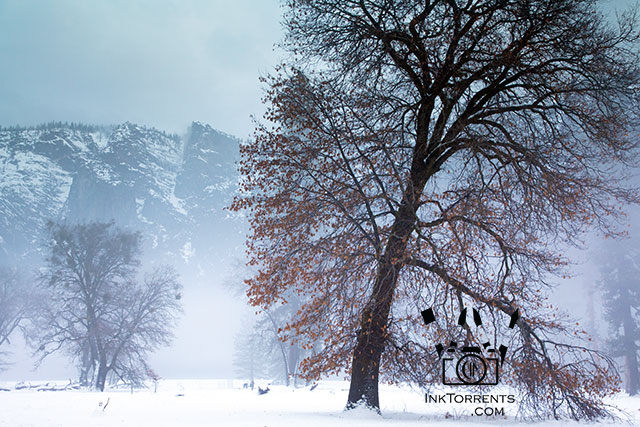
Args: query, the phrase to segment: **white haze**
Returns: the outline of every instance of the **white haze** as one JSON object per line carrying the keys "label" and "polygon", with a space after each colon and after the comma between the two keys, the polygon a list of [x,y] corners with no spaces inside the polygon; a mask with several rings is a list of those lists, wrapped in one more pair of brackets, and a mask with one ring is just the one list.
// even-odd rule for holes
{"label": "white haze", "polygon": [[[262,115],[260,75],[268,73],[278,61],[274,46],[281,38],[280,8],[277,0],[208,0],[204,1],[114,0],[0,1],[0,126],[31,125],[52,121],[79,122],[93,124],[116,124],[128,121],[182,134],[192,121],[202,121],[218,129],[242,138],[248,137],[252,129],[251,115]],[[241,312],[249,309],[221,284],[232,273],[221,267],[214,275],[185,283],[184,316],[175,332],[176,338],[172,347],[158,351],[150,360],[154,369],[164,378],[195,378],[232,377],[232,347]],[[53,356],[33,371],[34,360],[18,334],[14,335],[7,361],[13,364],[0,378],[13,380],[77,378],[77,371],[63,354]]]}
{"label": "white haze", "polygon": [[[115,124],[127,121],[179,133],[183,132],[191,121],[201,121],[223,131],[245,139],[252,129],[250,114],[260,116],[264,109],[260,102],[261,88],[258,77],[269,72],[278,61],[273,46],[281,38],[280,9],[277,0],[206,0],[200,1],[108,0],[0,0],[0,126],[31,125],[52,121],[67,121],[101,124]],[[189,283],[185,290],[185,314],[177,330],[174,346],[154,354],[151,363],[161,376],[169,378],[232,377],[231,350],[235,331],[245,308],[239,299],[221,285],[230,273],[222,268],[217,276],[204,278],[200,283]],[[76,378],[77,372],[63,356],[54,357],[34,372],[29,351],[17,336],[10,349],[13,366],[1,375],[3,379]],[[565,283],[556,294],[556,300],[576,302],[575,295],[583,302],[583,284],[594,279],[594,269],[579,267],[585,274]],[[627,0],[608,0],[602,5],[609,13],[633,3]],[[573,315],[582,316],[585,309],[574,308]]]}

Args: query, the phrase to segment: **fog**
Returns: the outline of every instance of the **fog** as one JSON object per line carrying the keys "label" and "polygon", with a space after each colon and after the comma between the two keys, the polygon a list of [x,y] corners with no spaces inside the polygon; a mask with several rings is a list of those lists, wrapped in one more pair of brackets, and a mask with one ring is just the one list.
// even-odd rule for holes
{"label": "fog", "polygon": [[[277,0],[205,1],[2,1],[0,5],[0,110],[0,126],[28,126],[54,121],[107,125],[130,122],[184,135],[191,121],[202,121],[217,129],[241,138],[247,138],[252,130],[251,115],[262,115],[260,75],[266,74],[276,64],[278,56],[273,47],[280,39],[280,9]],[[196,266],[187,265],[181,270],[185,287],[183,316],[175,332],[176,338],[172,346],[161,350],[152,356],[151,363],[164,378],[233,377],[231,362],[233,336],[244,307],[240,299],[221,285],[231,273],[222,265],[215,272],[204,277],[196,275]],[[34,361],[18,333],[14,335],[7,360],[12,366],[1,374],[4,379],[76,378],[78,369],[62,354],[52,356],[34,371]],[[224,250],[224,243],[216,242],[216,247]]]}
{"label": "fog", "polygon": [[[278,61],[280,54],[274,46],[282,38],[278,0],[126,1],[70,1],[0,0],[0,126],[30,126],[53,121],[108,125],[130,122],[184,135],[192,121],[200,121],[238,138],[249,138],[253,128],[250,115],[262,115],[260,75],[268,73]],[[161,376],[168,378],[217,378],[233,376],[232,359],[233,338],[244,312],[251,311],[224,282],[239,282],[230,257],[202,276],[196,266],[188,263],[181,270],[184,280],[184,314],[176,331],[173,345],[154,354],[150,362]],[[63,355],[53,356],[34,371],[34,358],[17,333],[7,360],[12,364],[1,377],[12,380],[76,378],[78,370]],[[585,287],[594,282],[596,271],[588,252],[572,249],[568,252],[577,260],[574,279],[557,282],[561,285],[554,293],[554,302],[569,309],[574,318],[585,320],[586,306]],[[633,2],[612,0],[605,3],[610,13]],[[596,234],[586,237],[589,247],[600,239]],[[225,252],[224,239],[214,244],[218,251]]]}

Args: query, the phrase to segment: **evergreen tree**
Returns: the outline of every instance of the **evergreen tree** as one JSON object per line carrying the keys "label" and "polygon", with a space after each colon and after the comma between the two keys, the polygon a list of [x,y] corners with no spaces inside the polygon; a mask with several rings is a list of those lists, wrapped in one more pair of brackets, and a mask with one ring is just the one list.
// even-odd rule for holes
{"label": "evergreen tree", "polygon": [[631,395],[637,394],[640,387],[640,379],[638,361],[640,354],[640,249],[634,247],[631,241],[608,241],[603,248],[609,255],[602,257],[600,285],[603,290],[603,295],[605,315],[611,329],[611,333],[608,345],[613,356],[624,358],[626,391]]}

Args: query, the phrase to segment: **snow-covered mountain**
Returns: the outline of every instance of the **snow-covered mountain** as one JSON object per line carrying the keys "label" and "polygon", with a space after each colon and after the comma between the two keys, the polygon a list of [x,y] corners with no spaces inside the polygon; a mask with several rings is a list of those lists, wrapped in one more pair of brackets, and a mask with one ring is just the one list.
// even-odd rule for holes
{"label": "snow-covered mountain", "polygon": [[49,219],[77,222],[115,220],[119,225],[142,231],[145,240],[147,253],[157,259],[173,258],[173,263],[201,263],[230,254],[229,248],[239,247],[242,241],[242,222],[224,209],[230,202],[236,189],[237,179],[236,165],[239,140],[198,122],[192,124],[184,137],[129,123],[113,127],[98,127],[60,124],[48,125],[27,129],[0,129],[0,255],[12,262],[35,254],[43,236],[44,226]]}

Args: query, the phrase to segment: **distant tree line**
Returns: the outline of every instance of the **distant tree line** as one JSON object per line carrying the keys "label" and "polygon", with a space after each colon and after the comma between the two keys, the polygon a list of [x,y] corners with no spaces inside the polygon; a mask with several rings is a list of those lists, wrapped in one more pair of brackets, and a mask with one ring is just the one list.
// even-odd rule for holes
{"label": "distant tree line", "polygon": [[[307,385],[310,381],[303,372],[303,364],[304,359],[316,353],[319,343],[305,347],[299,341],[287,339],[288,323],[303,306],[303,300],[293,294],[289,294],[279,305],[266,309],[261,309],[245,316],[242,321],[242,326],[234,338],[233,359],[233,365],[237,378],[247,380],[252,389],[256,380],[266,380],[276,383],[295,387]],[[238,277],[245,277],[249,274],[250,266],[237,267],[235,277],[227,283],[233,293],[240,297],[246,297],[243,286],[238,286]]]}
{"label": "distant tree line", "polygon": [[298,342],[286,340],[283,333],[287,323],[301,307],[300,303],[301,302],[294,298],[277,307],[260,311],[254,316],[243,320],[243,327],[237,335],[234,344],[233,363],[236,375],[240,378],[248,380],[252,389],[256,380],[261,379],[293,387],[306,385],[310,382],[302,372],[302,362],[305,357],[312,355],[314,348],[305,348]]}
{"label": "distant tree line", "polygon": [[0,131],[13,131],[38,130],[43,131],[41,130],[67,129],[75,131],[88,132],[110,132],[116,125],[101,125],[85,124],[78,122],[72,122],[52,121],[32,126],[23,126],[19,125],[7,126],[0,126]]}
{"label": "distant tree line", "polygon": [[[101,132],[107,134],[113,131],[118,126],[113,124],[109,125],[102,125],[86,124],[78,122],[56,121],[52,121],[32,126],[23,126],[19,125],[5,126],[0,126],[0,132],[17,132],[30,130],[45,131],[60,129],[65,129],[82,132]],[[180,139],[179,135],[175,133],[169,133],[158,129],[154,127],[144,127],[158,133],[165,137],[176,141]]]}

